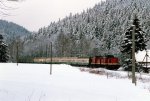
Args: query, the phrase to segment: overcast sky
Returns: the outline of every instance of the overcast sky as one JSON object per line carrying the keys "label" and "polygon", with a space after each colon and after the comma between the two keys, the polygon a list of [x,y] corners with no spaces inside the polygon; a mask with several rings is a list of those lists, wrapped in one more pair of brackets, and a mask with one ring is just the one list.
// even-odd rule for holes
{"label": "overcast sky", "polygon": [[59,17],[61,19],[69,15],[70,13],[70,12],[74,14],[76,13],[80,13],[88,8],[92,8],[95,4],[99,3],[102,0],[25,0],[22,2],[17,3],[7,2],[10,4],[6,4],[14,8],[18,8],[14,10],[10,10],[9,13],[11,13],[11,16],[3,17],[0,18],[3,19],[14,22],[20,25],[25,27],[26,28],[31,31],[36,31],[41,27],[47,26],[51,23],[49,22],[58,21]]}

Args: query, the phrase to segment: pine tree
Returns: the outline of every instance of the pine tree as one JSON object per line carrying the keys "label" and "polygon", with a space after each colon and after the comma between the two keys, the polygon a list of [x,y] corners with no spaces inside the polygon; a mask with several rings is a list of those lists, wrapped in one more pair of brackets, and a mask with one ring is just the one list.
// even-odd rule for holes
{"label": "pine tree", "polygon": [[125,64],[126,64],[125,66],[125,70],[131,70],[131,66],[132,54],[131,56],[132,50],[132,36],[133,26],[135,26],[135,52],[137,53],[139,51],[146,50],[146,45],[147,47],[146,43],[145,32],[141,30],[143,29],[140,28],[139,20],[135,14],[135,16],[133,20],[133,24],[127,31],[126,33],[125,31],[125,37],[122,43],[121,48],[122,48],[121,51],[126,57]]}
{"label": "pine tree", "polygon": [[3,37],[4,36],[0,35],[0,62],[7,62],[9,58],[8,53],[8,47],[3,41]]}

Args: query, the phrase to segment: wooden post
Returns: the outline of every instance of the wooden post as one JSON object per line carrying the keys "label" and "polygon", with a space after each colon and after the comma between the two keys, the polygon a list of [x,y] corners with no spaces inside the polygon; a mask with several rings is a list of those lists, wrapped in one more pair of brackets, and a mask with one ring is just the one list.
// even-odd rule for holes
{"label": "wooden post", "polygon": [[136,84],[135,71],[135,27],[136,29],[135,25],[133,25],[132,38],[132,83],[135,83],[136,86]]}
{"label": "wooden post", "polygon": [[50,75],[52,75],[52,43],[51,41],[50,45],[51,57],[50,70]]}
{"label": "wooden post", "polygon": [[148,51],[146,49],[146,70],[148,67],[148,63],[147,65],[148,59]]}
{"label": "wooden post", "polygon": [[19,48],[18,44],[18,40],[16,43],[16,57],[17,65],[18,67],[19,58],[19,54],[18,49],[19,51],[18,46]]}

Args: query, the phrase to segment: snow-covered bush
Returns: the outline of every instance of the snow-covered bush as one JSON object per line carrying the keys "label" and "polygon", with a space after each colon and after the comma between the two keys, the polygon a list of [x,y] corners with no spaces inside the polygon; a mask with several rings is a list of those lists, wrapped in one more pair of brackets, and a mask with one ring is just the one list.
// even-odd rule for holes
{"label": "snow-covered bush", "polygon": [[8,53],[8,48],[7,50],[8,46],[3,42],[3,37],[4,36],[0,35],[0,62],[7,62],[9,58]]}

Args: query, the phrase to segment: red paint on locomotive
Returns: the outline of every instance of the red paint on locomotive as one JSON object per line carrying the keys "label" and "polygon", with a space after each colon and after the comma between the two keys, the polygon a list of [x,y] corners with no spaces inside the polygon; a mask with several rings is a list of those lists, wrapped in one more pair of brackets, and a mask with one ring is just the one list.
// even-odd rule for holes
{"label": "red paint on locomotive", "polygon": [[91,57],[89,60],[89,66],[92,67],[103,67],[109,69],[118,69],[120,67],[119,63],[119,59],[117,57],[111,56],[101,57],[103,56],[94,56],[96,57]]}

